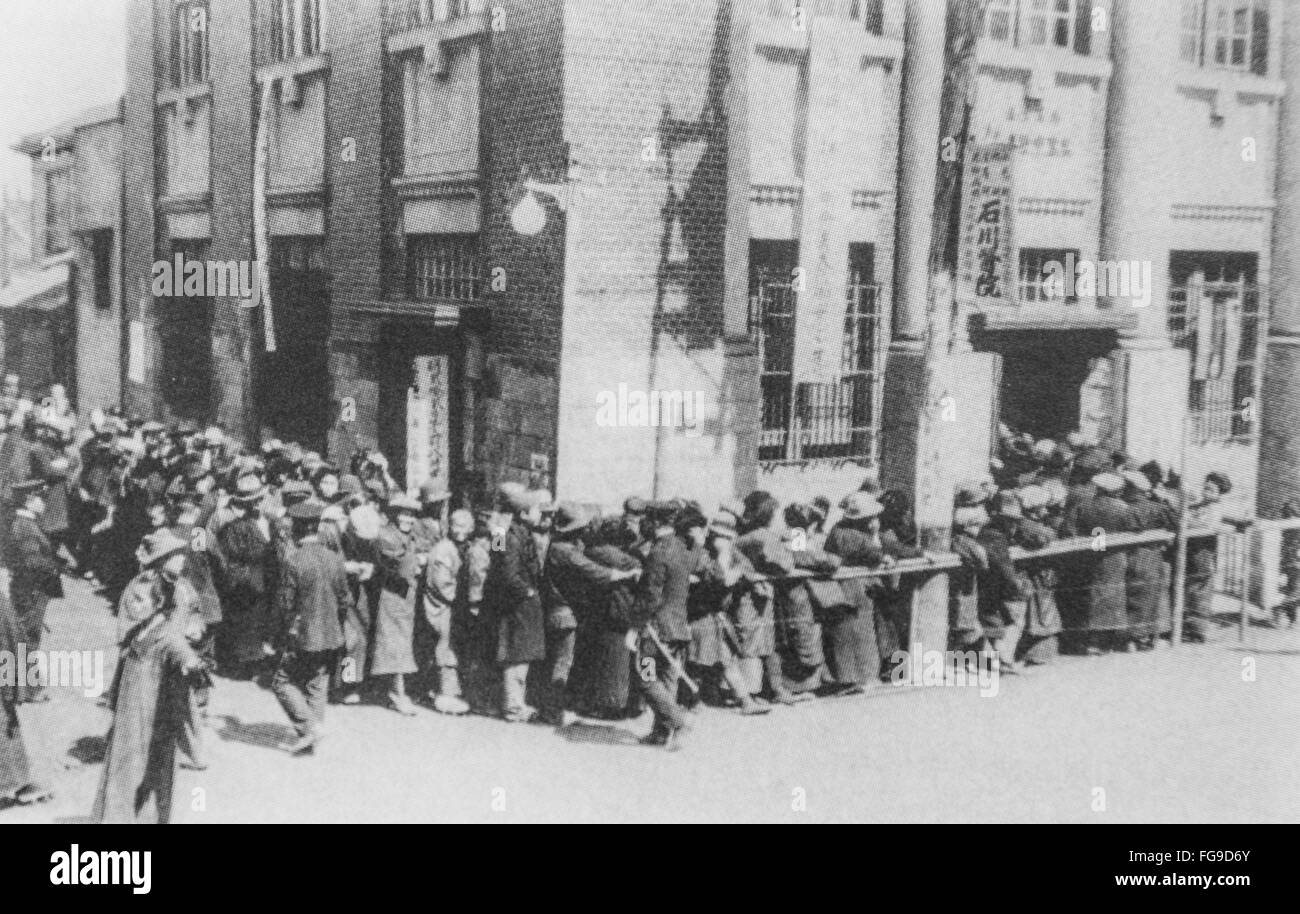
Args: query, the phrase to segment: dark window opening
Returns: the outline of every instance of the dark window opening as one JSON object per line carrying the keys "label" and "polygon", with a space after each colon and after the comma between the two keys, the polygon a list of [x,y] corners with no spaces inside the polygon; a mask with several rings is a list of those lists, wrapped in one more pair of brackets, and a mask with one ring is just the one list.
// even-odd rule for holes
{"label": "dark window opening", "polygon": [[113,256],[113,240],[114,234],[112,230],[98,230],[90,234],[90,252],[92,260],[92,274],[94,306],[100,310],[110,310],[112,306],[111,280]]}

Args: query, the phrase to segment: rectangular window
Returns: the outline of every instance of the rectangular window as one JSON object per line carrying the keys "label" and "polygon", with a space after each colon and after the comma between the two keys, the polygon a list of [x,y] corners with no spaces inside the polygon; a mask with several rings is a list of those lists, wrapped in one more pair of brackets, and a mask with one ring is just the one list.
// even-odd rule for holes
{"label": "rectangular window", "polygon": [[985,13],[984,34],[991,41],[1007,44],[1015,44],[1015,0],[989,0]]}
{"label": "rectangular window", "polygon": [[1269,0],[1183,0],[1180,21],[1180,59],[1191,64],[1264,76],[1268,75],[1269,11]]}
{"label": "rectangular window", "polygon": [[479,240],[477,235],[470,234],[410,236],[407,240],[408,253],[407,262],[408,294],[416,300],[476,301],[481,297],[483,280],[479,252]]}
{"label": "rectangular window", "polygon": [[106,229],[94,231],[90,236],[90,252],[92,260],[94,305],[98,310],[107,311],[112,309],[112,289],[111,282],[113,255],[113,230]]}
{"label": "rectangular window", "polygon": [[1052,46],[1071,49],[1074,44],[1074,28],[1076,19],[1075,0],[1026,0],[1021,0],[1021,43],[1027,46]]}
{"label": "rectangular window", "polygon": [[273,56],[280,61],[301,57],[310,57],[322,52],[324,0],[272,0],[275,4],[272,20],[271,41]]}
{"label": "rectangular window", "polygon": [[850,273],[847,284],[842,373],[838,383],[803,383],[793,376],[795,318],[798,294],[791,278],[798,259],[798,244],[791,241],[751,241],[750,280],[751,301],[750,326],[759,346],[761,365],[762,426],[759,447],[759,461],[787,463],[837,459],[874,459],[878,439],[884,336],[880,289],[873,281],[874,251],[872,244],[850,245]]}
{"label": "rectangular window", "polygon": [[70,181],[67,171],[61,170],[47,173],[45,177],[45,188],[46,194],[44,220],[46,232],[45,243],[45,254],[50,256],[66,252],[70,246],[71,202]]}
{"label": "rectangular window", "polygon": [[1183,0],[1180,23],[1180,57],[1183,61],[1199,66],[1202,61],[1204,0]]}
{"label": "rectangular window", "polygon": [[183,0],[176,4],[172,25],[172,81],[174,86],[181,87],[207,82],[209,73],[208,18],[209,12],[207,0]]}
{"label": "rectangular window", "polygon": [[[1038,249],[1024,248],[1019,251],[1019,302],[1024,303],[1074,303],[1078,301],[1073,285],[1069,283],[1068,271],[1072,263],[1077,264],[1079,252],[1061,249]],[[1053,281],[1058,276],[1063,277],[1063,284],[1059,285]]]}
{"label": "rectangular window", "polygon": [[487,9],[487,0],[395,0],[390,8],[396,13],[396,25],[398,30],[416,28],[423,25],[449,21],[484,13]]}
{"label": "rectangular window", "polygon": [[1172,252],[1169,327],[1173,344],[1188,351],[1192,369],[1188,398],[1194,444],[1231,441],[1250,442],[1255,438],[1260,390],[1259,368],[1266,316],[1261,307],[1265,292],[1256,280],[1257,256],[1249,254],[1221,254],[1210,252]]}

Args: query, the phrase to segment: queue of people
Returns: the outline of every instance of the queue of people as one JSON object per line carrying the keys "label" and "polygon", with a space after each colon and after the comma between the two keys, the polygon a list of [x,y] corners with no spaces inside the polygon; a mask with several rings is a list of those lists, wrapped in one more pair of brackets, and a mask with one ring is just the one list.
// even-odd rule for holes
{"label": "queue of people", "polygon": [[[378,703],[401,715],[486,713],[511,722],[566,726],[577,715],[610,721],[653,714],[648,744],[678,749],[701,702],[751,717],[810,701],[856,694],[890,676],[908,642],[914,578],[897,569],[937,559],[923,547],[907,492],[882,491],[874,475],[833,507],[826,497],[786,504],[762,490],[708,511],[695,501],[630,499],[611,517],[513,482],[502,484],[485,503],[471,505],[430,481],[411,494],[394,483],[382,453],[363,449],[344,469],[293,443],[271,441],[249,454],[216,427],[170,426],[95,412],[83,432],[67,404],[52,396],[40,406],[16,402],[0,450],[0,493],[11,509],[3,524],[13,610],[12,636],[39,647],[47,602],[62,595],[62,576],[76,574],[101,587],[117,608],[121,649],[104,775],[95,811],[100,821],[168,820],[176,764],[203,770],[205,717],[215,675],[257,680],[274,692],[295,732],[284,750],[303,758],[318,751],[329,706]],[[1126,458],[1065,440],[1019,447],[1012,436],[988,476],[958,488],[949,550],[961,563],[949,576],[950,649],[993,651],[1004,673],[1050,661],[1059,646],[1089,652],[1151,648],[1169,629],[1170,563],[1163,543],[1012,560],[1012,548],[1039,551],[1060,539],[1175,529],[1182,492],[1177,480],[1154,463],[1132,468]],[[1216,561],[1212,538],[1189,550],[1188,638],[1202,637]],[[1193,508],[1207,525],[1231,483],[1214,473]],[[22,775],[23,763],[0,786],[34,802],[48,795]],[[7,709],[45,696],[1,693]],[[18,716],[6,712],[11,745]]]}

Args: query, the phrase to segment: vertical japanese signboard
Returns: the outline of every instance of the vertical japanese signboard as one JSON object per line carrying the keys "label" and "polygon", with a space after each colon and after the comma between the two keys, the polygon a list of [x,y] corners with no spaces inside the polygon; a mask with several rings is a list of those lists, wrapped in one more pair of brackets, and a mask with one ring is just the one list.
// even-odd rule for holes
{"label": "vertical japanese signboard", "polygon": [[446,355],[416,357],[413,364],[413,382],[408,391],[407,426],[407,459],[406,484],[409,491],[417,490],[425,481],[430,480],[445,491],[450,487],[450,427],[449,420],[450,398],[450,363]]}
{"label": "vertical japanese signboard", "polygon": [[1012,305],[1017,302],[1017,292],[1013,235],[1014,188],[1013,177],[1014,150],[1010,144],[983,144],[971,142],[968,148],[964,174],[959,257],[957,271],[957,297],[959,306],[981,310],[986,307]]}
{"label": "vertical japanese signboard", "polygon": [[797,296],[793,363],[794,379],[800,383],[832,383],[842,372],[843,339],[847,301],[848,253],[853,194],[869,144],[860,132],[864,117],[860,107],[870,96],[863,84],[860,40],[833,17],[816,16],[809,19],[810,47],[809,59],[807,145],[800,234],[799,274],[795,286]]}

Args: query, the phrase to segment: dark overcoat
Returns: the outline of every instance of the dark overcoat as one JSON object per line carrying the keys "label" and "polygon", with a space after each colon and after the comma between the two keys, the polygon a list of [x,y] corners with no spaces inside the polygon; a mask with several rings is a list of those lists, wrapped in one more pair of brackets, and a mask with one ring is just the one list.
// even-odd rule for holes
{"label": "dark overcoat", "polygon": [[[1088,551],[1085,558],[1087,573],[1087,627],[1090,631],[1115,632],[1128,630],[1127,601],[1127,579],[1129,558],[1127,550],[1109,546],[1103,551]],[[1096,536],[1097,531],[1103,531],[1107,535],[1136,532],[1137,526],[1136,516],[1129,505],[1119,498],[1108,494],[1097,493],[1079,513],[1078,530],[1080,536]]]}
{"label": "dark overcoat", "polygon": [[176,747],[189,712],[190,694],[187,673],[201,667],[201,662],[186,638],[186,629],[197,602],[183,581],[177,582],[172,613],[156,613],[133,629],[121,648],[112,701],[115,716],[108,737],[103,771],[93,814],[95,822],[116,824],[145,823],[166,824],[170,820],[176,764]]}
{"label": "dark overcoat", "polygon": [[545,658],[544,612],[541,601],[541,566],[534,538],[527,527],[516,521],[511,524],[498,549],[493,550],[484,589],[483,610],[491,628],[496,634],[495,662],[505,665],[516,665],[539,661]]}

